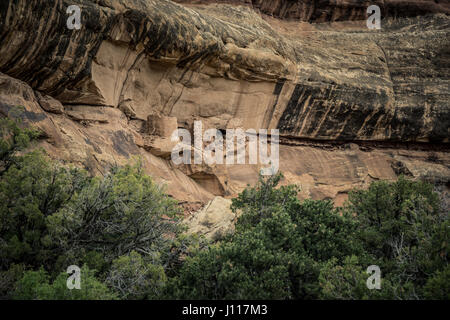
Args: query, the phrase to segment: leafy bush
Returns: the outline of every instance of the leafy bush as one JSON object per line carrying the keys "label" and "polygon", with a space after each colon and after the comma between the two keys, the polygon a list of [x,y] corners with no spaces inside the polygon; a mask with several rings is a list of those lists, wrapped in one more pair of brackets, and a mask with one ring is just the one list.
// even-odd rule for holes
{"label": "leafy bush", "polygon": [[79,170],[67,168],[55,165],[40,151],[35,151],[17,159],[16,163],[9,168],[0,181],[0,264],[3,270],[8,268],[11,263],[23,263],[29,266],[38,267],[43,264],[51,265],[56,258],[55,245],[51,240],[48,229],[47,218],[62,208],[66,203],[70,199],[83,188],[87,178],[85,174]]}
{"label": "leafy bush", "polygon": [[75,289],[69,290],[67,287],[67,281],[68,275],[64,272],[58,275],[52,283],[49,282],[50,277],[42,267],[37,271],[29,271],[25,272],[22,278],[17,282],[16,289],[13,295],[14,299],[23,300],[109,300],[116,299],[115,294],[104,284],[94,277],[95,272],[84,265],[81,269],[81,282],[80,289]]}
{"label": "leafy bush", "polygon": [[35,129],[26,127],[22,124],[21,117],[24,111],[24,107],[20,106],[13,108],[9,111],[8,117],[4,118],[0,118],[0,176],[7,171],[10,166],[16,163],[18,152],[23,150],[29,146],[30,142],[39,136],[39,132]]}
{"label": "leafy bush", "polygon": [[450,300],[450,266],[447,265],[444,270],[439,270],[428,279],[426,284],[424,288],[424,296],[426,299],[445,300]]}
{"label": "leafy bush", "polygon": [[356,216],[358,228],[357,234],[367,252],[374,256],[383,273],[383,278],[392,282],[394,298],[405,299],[416,299],[424,297],[423,288],[431,275],[448,266],[448,247],[450,232],[450,226],[447,212],[440,211],[439,198],[430,184],[419,181],[413,181],[400,177],[398,181],[390,183],[382,181],[372,183],[368,190],[358,190],[351,193],[349,197],[349,203],[345,211]]}
{"label": "leafy bush", "polygon": [[368,274],[366,272],[366,265],[361,264],[357,256],[353,255],[345,258],[343,263],[338,263],[336,259],[332,258],[323,266],[320,272],[319,281],[321,289],[320,296],[323,299],[357,300],[366,299],[392,299],[392,287],[388,280],[381,278],[381,286],[380,290],[368,290],[367,285]]}
{"label": "leafy bush", "polygon": [[[267,179],[261,179],[256,187],[246,189],[233,201],[232,210],[242,212],[237,222],[235,234],[187,259],[177,278],[172,281],[170,287],[175,297],[194,299],[393,299],[440,298],[448,296],[448,242],[449,230],[447,213],[439,212],[438,198],[429,184],[401,179],[396,182],[375,182],[366,190],[352,191],[347,207],[335,209],[331,202],[307,200],[300,202],[297,198],[297,188],[293,186],[277,187],[282,175],[278,175]],[[367,267],[374,264],[382,269],[381,290],[369,290],[365,282],[369,276],[366,272]]]}
{"label": "leafy bush", "polygon": [[236,233],[224,241],[213,246],[186,261],[176,282],[171,283],[178,298],[221,299],[310,299],[319,298],[320,289],[318,280],[320,269],[324,262],[333,257],[339,260],[350,253],[362,251],[362,247],[352,236],[354,224],[350,218],[339,215],[330,202],[308,200],[301,203],[297,198],[298,187],[292,186],[276,187],[282,176],[278,175],[265,179],[261,179],[256,187],[247,189],[233,201],[232,210],[243,211],[237,222]]}
{"label": "leafy bush", "polygon": [[159,186],[152,181],[150,177],[144,174],[139,165],[114,168],[102,178],[94,178],[79,192],[70,199],[63,208],[48,218],[48,224],[53,242],[66,253],[69,259],[76,259],[78,253],[84,255],[88,252],[94,251],[101,254],[106,263],[110,263],[118,257],[135,251],[145,255],[154,255],[169,249],[173,240],[169,235],[174,236],[182,230],[177,220],[179,212],[176,202],[167,196]]}
{"label": "leafy bush", "polygon": [[116,291],[122,299],[132,299],[159,298],[166,283],[166,277],[163,266],[157,261],[152,263],[133,250],[129,255],[122,256],[113,261],[111,268],[106,279],[106,283]]}

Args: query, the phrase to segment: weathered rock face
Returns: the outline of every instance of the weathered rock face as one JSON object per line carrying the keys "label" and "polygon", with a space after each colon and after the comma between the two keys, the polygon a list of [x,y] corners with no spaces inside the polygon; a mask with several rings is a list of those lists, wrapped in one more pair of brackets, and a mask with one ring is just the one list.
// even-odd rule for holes
{"label": "weathered rock face", "polygon": [[203,235],[207,238],[213,240],[217,240],[234,231],[234,223],[236,219],[236,215],[230,210],[231,200],[217,196],[205,205],[205,207],[200,210],[194,215],[187,219],[186,223],[189,228],[190,232]]}
{"label": "weathered rock face", "polygon": [[186,4],[196,4],[227,3],[241,5],[245,5],[258,10],[265,14],[284,19],[288,19],[312,22],[322,22],[341,21],[362,20],[366,19],[366,11],[369,6],[378,4],[384,17],[408,17],[422,15],[430,13],[450,13],[450,4],[446,1],[422,0],[336,0],[249,0],[176,0],[176,2]]}
{"label": "weathered rock face", "polygon": [[[393,16],[409,16],[440,12],[436,14],[384,21],[382,31],[369,31],[362,20],[355,23],[312,24],[296,21],[286,21],[258,14],[254,9],[280,17],[315,22],[361,20],[366,8],[364,1],[306,1],[244,1],[246,6],[216,5],[184,6],[171,1],[135,0],[19,0],[0,2],[0,111],[4,116],[15,105],[26,106],[25,118],[44,132],[41,144],[52,157],[84,166],[96,174],[103,173],[110,164],[126,162],[130,157],[141,156],[148,172],[157,179],[168,184],[168,192],[181,201],[190,204],[203,204],[217,196],[232,196],[257,180],[259,165],[175,165],[170,159],[171,145],[170,134],[176,127],[192,130],[195,119],[202,121],[204,129],[281,129],[280,170],[286,175],[285,182],[303,185],[302,197],[330,198],[340,205],[350,189],[378,179],[394,179],[400,172],[445,185],[449,182],[450,72],[450,21],[447,4],[433,1],[382,1],[381,5]],[[74,3],[82,9],[81,30],[68,30],[66,8]]]}

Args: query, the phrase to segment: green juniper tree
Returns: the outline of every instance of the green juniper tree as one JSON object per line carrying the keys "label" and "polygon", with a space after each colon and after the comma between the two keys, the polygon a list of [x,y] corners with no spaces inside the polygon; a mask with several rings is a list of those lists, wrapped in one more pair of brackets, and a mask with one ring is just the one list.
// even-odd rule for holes
{"label": "green juniper tree", "polygon": [[[330,201],[297,200],[297,187],[289,186],[276,187],[282,176],[278,175],[265,179],[261,178],[255,187],[244,190],[233,202],[232,209],[241,212],[234,234],[187,259],[176,278],[171,280],[169,288],[175,297],[193,299],[404,299],[445,298],[448,294],[448,249],[449,229],[447,213],[440,211],[437,196],[430,185],[419,181],[411,181],[401,178],[396,182],[375,182],[366,190],[356,190],[350,194],[349,202],[345,208],[334,208]],[[381,290],[370,290],[366,284],[369,275],[366,271],[369,265],[378,265],[382,271]]]}
{"label": "green juniper tree", "polygon": [[294,186],[284,186],[276,188],[283,175],[279,174],[266,179],[261,177],[257,186],[245,190],[233,201],[232,210],[242,212],[237,222],[235,234],[188,259],[182,268],[178,277],[170,286],[178,298],[219,299],[319,299],[320,289],[318,280],[321,268],[328,259],[334,258],[340,261],[346,256],[353,253],[362,254],[362,245],[353,237],[354,223],[351,218],[339,215],[330,202],[308,200],[301,203],[297,198],[298,188]]}

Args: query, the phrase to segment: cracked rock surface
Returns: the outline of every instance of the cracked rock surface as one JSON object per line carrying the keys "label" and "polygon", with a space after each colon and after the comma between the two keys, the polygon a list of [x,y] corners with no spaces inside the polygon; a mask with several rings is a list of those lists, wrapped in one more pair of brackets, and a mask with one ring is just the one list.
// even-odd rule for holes
{"label": "cracked rock surface", "polygon": [[[336,205],[341,205],[352,188],[364,186],[377,179],[395,179],[399,173],[427,179],[448,191],[450,172],[449,136],[450,120],[450,28],[449,5],[442,1],[379,1],[384,17],[381,30],[368,30],[365,21],[366,1],[267,1],[261,0],[219,1],[115,0],[5,0],[0,2],[0,113],[5,116],[13,106],[22,105],[26,108],[24,118],[45,133],[39,143],[54,158],[88,168],[94,174],[102,174],[110,164],[124,163],[133,157],[142,156],[146,171],[160,182],[167,184],[169,193],[189,207],[196,208],[218,197],[231,197],[257,181],[259,165],[191,165],[175,166],[170,159],[170,132],[178,127],[192,130],[194,121],[201,120],[205,129],[280,129],[280,169],[285,175],[284,183],[296,183],[302,186],[300,197],[334,200]],[[81,30],[68,30],[66,8],[74,3],[82,9]]]}

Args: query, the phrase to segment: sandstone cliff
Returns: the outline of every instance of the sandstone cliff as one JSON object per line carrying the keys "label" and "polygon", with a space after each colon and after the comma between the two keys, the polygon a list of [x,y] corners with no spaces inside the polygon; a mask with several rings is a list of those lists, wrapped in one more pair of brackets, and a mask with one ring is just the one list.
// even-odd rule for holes
{"label": "sandstone cliff", "polygon": [[[395,179],[398,173],[427,179],[447,190],[450,176],[449,132],[450,116],[450,21],[448,3],[432,1],[377,1],[386,15],[381,30],[368,30],[363,20],[368,1],[225,1],[202,1],[130,0],[4,0],[0,4],[0,113],[6,115],[13,106],[22,105],[26,108],[25,118],[43,132],[40,143],[52,157],[88,168],[93,174],[101,174],[110,164],[126,162],[132,156],[143,156],[146,170],[159,181],[167,184],[169,193],[186,205],[187,210],[195,210],[216,196],[230,197],[256,181],[259,167],[255,165],[195,165],[175,166],[170,159],[170,133],[177,128],[192,129],[194,120],[201,120],[206,128],[280,129],[281,134],[280,169],[285,175],[285,183],[299,183],[303,189],[300,196],[334,200],[341,205],[350,189],[378,179]],[[81,30],[68,30],[66,8],[74,3],[82,9]]]}
{"label": "sandstone cliff", "polygon": [[186,4],[199,4],[224,3],[247,6],[268,15],[284,19],[314,22],[348,21],[355,20],[366,20],[366,9],[372,5],[378,5],[384,17],[408,17],[422,15],[432,13],[450,13],[450,3],[446,1],[422,0],[176,0],[176,2]]}

